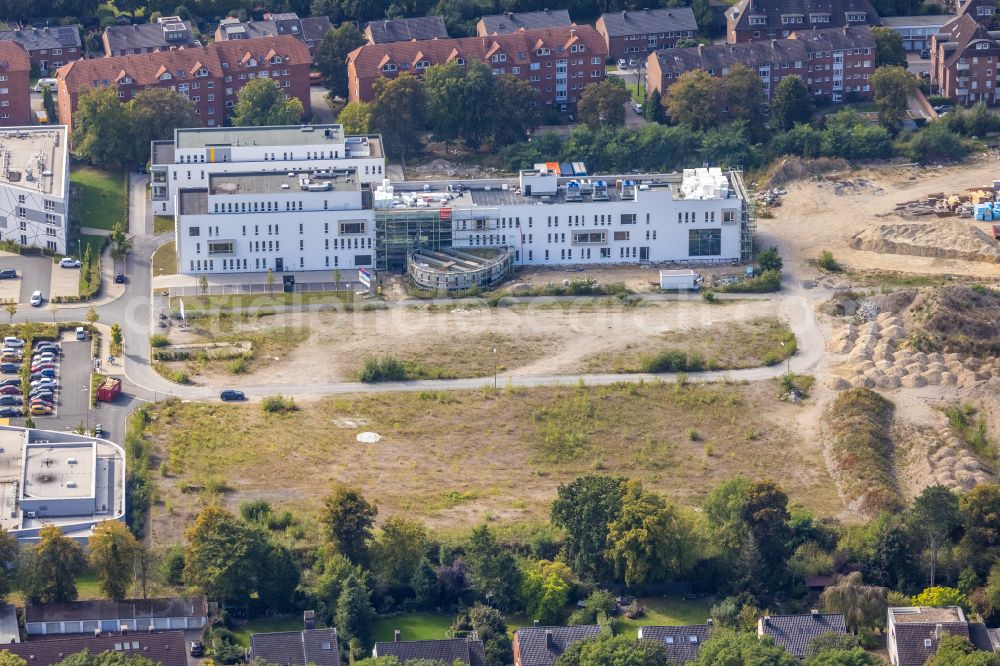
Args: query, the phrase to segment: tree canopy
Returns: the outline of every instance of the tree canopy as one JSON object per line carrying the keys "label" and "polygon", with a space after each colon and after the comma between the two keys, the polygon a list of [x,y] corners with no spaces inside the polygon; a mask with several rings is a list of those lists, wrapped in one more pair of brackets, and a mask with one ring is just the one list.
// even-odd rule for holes
{"label": "tree canopy", "polygon": [[348,77],[346,61],[347,56],[350,52],[366,43],[366,39],[362,33],[353,23],[345,22],[334,29],[327,32],[315,50],[315,59],[317,67],[324,78],[324,84],[331,94],[346,99],[348,95]]}
{"label": "tree canopy", "polygon": [[372,537],[377,508],[366,500],[358,489],[339,485],[324,499],[324,510],[322,520],[329,542],[350,561],[356,564],[367,564],[369,555],[369,543]]}
{"label": "tree canopy", "polygon": [[237,101],[232,113],[231,121],[234,126],[265,126],[297,124],[305,113],[302,102],[296,97],[286,98],[278,82],[268,78],[258,77],[247,83],[237,94]]}
{"label": "tree canopy", "polygon": [[42,527],[39,533],[39,541],[24,551],[24,558],[20,566],[21,578],[21,587],[27,601],[31,603],[48,603],[74,601],[77,597],[76,577],[82,572],[85,565],[85,559],[80,545],[71,538],[64,536],[57,526],[50,524]]}
{"label": "tree canopy", "polygon": [[577,105],[577,113],[579,120],[595,131],[604,126],[620,126],[625,124],[625,105],[630,99],[629,93],[618,81],[607,79],[599,83],[587,85],[584,89]]}

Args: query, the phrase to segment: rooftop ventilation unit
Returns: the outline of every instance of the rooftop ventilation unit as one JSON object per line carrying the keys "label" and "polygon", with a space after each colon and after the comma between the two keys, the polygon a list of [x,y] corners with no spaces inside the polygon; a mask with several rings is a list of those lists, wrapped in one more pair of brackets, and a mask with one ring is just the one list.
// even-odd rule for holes
{"label": "rooftop ventilation unit", "polygon": [[607,183],[604,181],[595,181],[593,191],[593,201],[607,201],[609,200]]}

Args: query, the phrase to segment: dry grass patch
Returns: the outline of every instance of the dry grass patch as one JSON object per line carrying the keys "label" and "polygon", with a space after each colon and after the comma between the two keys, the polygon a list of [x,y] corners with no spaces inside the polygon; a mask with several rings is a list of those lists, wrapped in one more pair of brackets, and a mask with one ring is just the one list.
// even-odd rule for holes
{"label": "dry grass patch", "polygon": [[1000,290],[975,284],[966,286],[950,286],[925,293],[923,298],[913,304],[911,311],[918,324],[918,330],[910,337],[914,347],[922,351],[952,352],[982,357],[987,356],[1000,356],[1000,328],[997,324],[1000,319]]}
{"label": "dry grass patch", "polygon": [[672,352],[680,352],[697,361],[690,370],[738,369],[778,364],[797,350],[795,335],[786,323],[774,318],[757,318],[748,321],[724,323],[706,327],[667,331],[640,343],[630,343],[622,348],[600,352],[585,359],[581,366],[581,371],[599,373],[609,372],[622,373],[652,372],[659,371],[654,366],[658,356]]}
{"label": "dry grass patch", "polygon": [[[175,541],[204,498],[200,495],[180,493],[181,483],[203,487],[206,478],[222,478],[229,489],[222,499],[231,507],[248,498],[264,497],[277,504],[292,505],[307,516],[318,509],[323,495],[334,481],[355,484],[379,504],[381,514],[415,516],[442,530],[462,529],[485,519],[508,525],[545,519],[557,486],[583,474],[598,472],[636,477],[683,502],[697,503],[712,486],[734,474],[776,479],[797,501],[826,516],[842,509],[824,468],[821,447],[784,427],[797,409],[775,401],[773,385],[677,386],[673,384],[626,384],[611,386],[379,394],[300,402],[298,411],[280,415],[263,413],[259,405],[229,405],[179,402],[161,406],[150,428],[158,456],[166,461],[170,476],[160,480],[160,494],[172,511],[154,510],[154,534]],[[383,438],[374,445],[355,440],[360,431],[375,431]],[[692,427],[700,436],[695,443],[686,434]]]}

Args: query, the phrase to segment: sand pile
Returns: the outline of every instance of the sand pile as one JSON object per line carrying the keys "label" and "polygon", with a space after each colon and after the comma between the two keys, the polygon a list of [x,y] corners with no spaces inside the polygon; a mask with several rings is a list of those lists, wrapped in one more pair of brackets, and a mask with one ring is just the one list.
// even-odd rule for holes
{"label": "sand pile", "polygon": [[966,492],[979,484],[993,481],[994,477],[988,468],[980,462],[946,426],[937,427],[919,426],[896,426],[893,433],[894,440],[903,444],[908,448],[902,460],[903,464],[897,473],[901,489],[908,498],[914,497],[930,485],[941,484],[957,492]]}
{"label": "sand pile", "polygon": [[887,254],[899,254],[994,263],[1000,263],[1000,247],[985,233],[965,222],[954,220],[941,220],[931,222],[881,225],[870,228],[856,235],[849,243],[855,249]]}

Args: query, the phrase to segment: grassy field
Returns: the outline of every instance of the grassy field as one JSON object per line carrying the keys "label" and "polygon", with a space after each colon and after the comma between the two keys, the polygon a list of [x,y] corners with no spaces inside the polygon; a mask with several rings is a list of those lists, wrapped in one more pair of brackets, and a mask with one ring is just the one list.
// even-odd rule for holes
{"label": "grassy field", "polygon": [[617,618],[617,633],[634,635],[640,626],[658,626],[703,624],[709,616],[709,611],[713,602],[712,598],[705,598],[693,600],[686,600],[677,596],[659,597],[638,598],[637,602],[646,608],[646,612],[642,617],[632,620],[622,616]]}
{"label": "grassy field", "polygon": [[602,351],[584,360],[582,369],[586,372],[634,373],[652,371],[648,364],[658,354],[675,350],[697,355],[701,359],[706,369],[735,369],[773,365],[787,359],[797,348],[794,335],[785,322],[771,318],[759,318],[750,321],[715,325],[709,328],[690,329],[661,333],[653,344],[629,345],[622,349]]}
{"label": "grassy field", "polygon": [[301,631],[303,627],[303,621],[301,617],[289,617],[287,618],[271,618],[254,620],[241,624],[235,625],[232,630],[236,637],[239,644],[244,647],[249,647],[250,643],[250,635],[256,633],[280,632],[285,631]]}
{"label": "grassy field", "polygon": [[[183,298],[186,311],[211,310],[224,310],[238,308],[253,308],[273,306],[302,305],[347,302],[353,301],[353,292],[347,291],[341,291],[298,293],[282,293],[280,284],[276,284],[273,293],[195,296],[187,296]],[[178,298],[172,298],[171,302],[171,309],[179,309]]]}
{"label": "grassy field", "polygon": [[126,213],[125,206],[125,183],[123,174],[119,172],[100,170],[92,167],[75,165],[71,173],[71,185],[78,190],[76,212],[80,226],[111,230],[117,222],[125,222]]}
{"label": "grassy field", "polygon": [[169,241],[156,250],[152,257],[152,264],[153,276],[176,274],[177,270],[176,259],[176,245],[175,241]]}
{"label": "grassy field", "polygon": [[450,615],[444,615],[428,613],[405,613],[395,616],[378,618],[374,624],[372,634],[375,641],[393,641],[395,629],[401,630],[401,640],[422,640],[446,638],[454,618]]}
{"label": "grassy field", "polygon": [[173,217],[169,216],[154,216],[154,223],[153,228],[154,234],[156,234],[175,231],[175,222]]}
{"label": "grassy field", "polygon": [[[777,480],[795,501],[825,516],[840,512],[841,504],[825,470],[820,443],[800,438],[784,424],[794,421],[797,408],[777,400],[777,381],[753,385],[683,386],[663,383],[492,390],[379,394],[300,402],[300,410],[284,415],[265,414],[257,404],[170,403],[160,406],[150,430],[158,459],[166,461],[169,475],[159,480],[161,502],[153,511],[154,530],[166,544],[175,539],[207,498],[191,489],[212,487],[214,479],[224,478],[228,489],[219,499],[232,508],[247,498],[263,497],[297,511],[307,523],[319,507],[326,488],[337,482],[356,484],[378,501],[381,515],[416,516],[440,531],[461,530],[486,519],[509,525],[544,521],[558,485],[588,473],[621,474],[639,479],[683,503],[697,504],[714,485],[736,474]],[[373,446],[358,443],[355,436],[362,431],[376,431],[383,439]]]}

